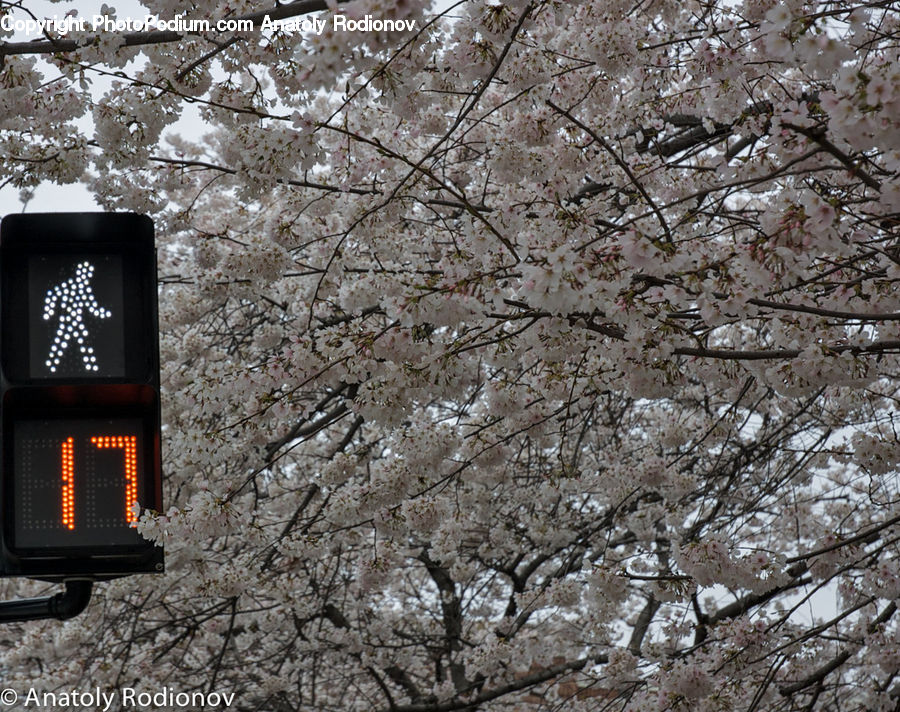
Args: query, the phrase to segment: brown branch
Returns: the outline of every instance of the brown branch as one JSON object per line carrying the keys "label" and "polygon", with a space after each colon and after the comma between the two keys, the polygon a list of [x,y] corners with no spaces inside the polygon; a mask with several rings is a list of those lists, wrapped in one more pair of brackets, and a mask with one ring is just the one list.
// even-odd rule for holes
{"label": "brown branch", "polygon": [[809,559],[832,551],[846,546],[850,546],[858,542],[870,543],[878,538],[876,535],[881,531],[895,524],[900,523],[900,514],[879,524],[855,536],[821,548],[796,556],[787,559],[786,563],[791,564]]}
{"label": "brown branch", "polygon": [[519,677],[512,681],[494,688],[485,690],[474,696],[463,699],[455,699],[442,702],[433,701],[420,704],[405,705],[396,708],[396,712],[452,712],[456,710],[474,710],[480,705],[493,700],[537,685],[554,679],[568,673],[579,671],[591,664],[605,664],[609,661],[607,655],[603,654],[595,657],[583,658],[571,662],[545,667],[529,675]]}
{"label": "brown branch", "polygon": [[322,417],[314,421],[301,420],[296,424],[282,437],[266,445],[267,460],[271,460],[276,452],[294,439],[311,436],[319,432],[343,417],[348,411],[348,406],[346,402],[341,402],[330,411],[323,413]]}
{"label": "brown branch", "polygon": [[[828,309],[803,305],[797,305],[760,299],[752,298],[747,300],[749,304],[778,310],[791,311],[841,319],[861,321],[893,321],[900,320],[900,312],[882,312],[860,313]],[[727,299],[728,295],[717,292],[714,296],[721,299]]]}
{"label": "brown branch", "polygon": [[[854,651],[846,648],[834,658],[807,677],[794,683],[780,687],[779,691],[782,696],[789,696],[814,684],[819,683],[832,672],[841,666],[853,655]],[[868,633],[873,632],[882,624],[887,622],[897,610],[896,602],[890,602],[884,610],[867,628]]]}
{"label": "brown branch", "polygon": [[236,35],[225,42],[217,44],[215,48],[211,50],[190,64],[176,75],[175,80],[182,81],[193,71],[215,56],[241,40],[242,38]]}
{"label": "brown branch", "polygon": [[585,132],[608,152],[622,169],[656,215],[669,243],[673,243],[673,237],[666,221],[661,211],[634,174],[627,162],[619,156],[610,144],[602,137],[576,118],[568,111],[558,106],[548,99],[545,103],[552,109],[566,118]]}
{"label": "brown branch", "polygon": [[[689,356],[701,358],[715,358],[725,360],[771,360],[796,358],[802,353],[802,349],[772,349],[750,350],[682,346],[673,348],[673,355]],[[850,353],[854,355],[875,354],[900,350],[900,340],[887,340],[859,346],[849,344],[819,345],[831,354]],[[573,328],[577,326],[622,341],[625,337],[624,331],[618,326],[607,324],[598,324],[592,320],[603,315],[575,312],[565,317]],[[527,311],[522,315],[534,319],[558,316],[549,312],[530,308],[526,303],[507,299],[504,303]],[[853,318],[864,320],[875,320],[873,314],[865,315],[856,314]]]}
{"label": "brown branch", "polygon": [[707,616],[707,624],[713,626],[724,620],[732,619],[744,614],[752,608],[767,602],[776,596],[791,590],[811,583],[812,579],[808,577],[801,577],[807,570],[805,565],[789,568],[788,573],[795,579],[791,582],[774,588],[764,593],[758,594],[748,594],[726,605]]}
{"label": "brown branch", "polygon": [[[236,175],[240,172],[235,169],[203,161],[171,158],[159,156],[150,156],[149,160],[158,163],[183,167],[217,171],[226,175]],[[340,187],[303,180],[289,179],[277,179],[275,183],[296,187],[310,188],[330,192],[350,193],[362,195],[381,194],[378,190],[346,187]]]}
{"label": "brown branch", "polygon": [[453,653],[462,650],[463,615],[461,602],[457,593],[455,584],[447,569],[435,562],[428,556],[427,551],[422,551],[418,558],[425,566],[432,580],[438,588],[446,643],[443,651],[447,657],[451,673],[451,679],[458,693],[462,693],[471,686],[465,675],[465,667],[453,658]]}
{"label": "brown branch", "polygon": [[[798,349],[789,349],[746,351],[726,349],[677,347],[673,350],[673,354],[706,358],[715,358],[727,360],[749,360],[790,359],[798,357],[802,351]],[[848,352],[854,355],[861,355],[869,353],[882,353],[900,350],[900,340],[890,340],[877,342],[864,346],[854,346],[846,344],[822,347],[835,354],[839,354]]]}
{"label": "brown branch", "polygon": [[881,192],[881,183],[869,175],[849,156],[826,138],[824,128],[815,129],[786,123],[782,125],[812,140],[828,153],[836,158],[855,176],[860,178],[865,185],[877,191]]}
{"label": "brown branch", "polygon": [[641,657],[641,650],[642,644],[653,618],[653,617],[662,604],[651,594],[645,606],[639,615],[635,625],[627,647],[628,651],[636,657]]}

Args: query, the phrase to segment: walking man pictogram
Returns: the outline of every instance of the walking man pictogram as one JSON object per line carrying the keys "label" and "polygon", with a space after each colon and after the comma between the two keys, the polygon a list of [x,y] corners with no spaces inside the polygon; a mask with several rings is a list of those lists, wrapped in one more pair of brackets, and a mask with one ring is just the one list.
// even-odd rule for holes
{"label": "walking man pictogram", "polygon": [[45,365],[54,374],[71,342],[77,342],[86,371],[99,371],[93,347],[89,345],[89,333],[84,321],[84,312],[86,308],[94,318],[105,319],[111,317],[111,312],[101,307],[98,302],[91,286],[91,281],[95,269],[93,265],[86,261],[77,265],[74,279],[70,278],[48,290],[44,302],[43,320],[48,321],[58,312],[58,327]]}

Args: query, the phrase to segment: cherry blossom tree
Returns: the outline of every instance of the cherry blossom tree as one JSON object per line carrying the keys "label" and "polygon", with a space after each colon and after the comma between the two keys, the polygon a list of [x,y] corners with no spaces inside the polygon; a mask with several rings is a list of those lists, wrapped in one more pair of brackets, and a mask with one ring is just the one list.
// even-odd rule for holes
{"label": "cherry blossom tree", "polygon": [[[0,176],[25,194],[44,182],[87,182],[104,208],[151,214],[159,239],[166,512],[144,512],[140,531],[166,546],[167,572],[102,584],[87,612],[73,621],[7,627],[1,665],[5,685],[51,690],[123,687],[235,693],[234,709],[411,712],[567,710],[900,710],[900,502],[898,422],[900,319],[900,13],[895,2],[876,0],[467,0],[434,8],[402,0],[260,2],[196,0],[186,17],[211,21],[207,32],[80,30],[0,43]],[[411,31],[334,31],[333,15],[415,22]],[[323,19],[323,33],[260,28],[265,17],[278,20]],[[178,138],[176,123],[186,115],[204,126],[203,139]],[[148,13],[171,19],[183,4],[144,0]],[[4,17],[37,18],[24,1],[1,3]],[[218,31],[222,18],[253,20],[254,30]]]}

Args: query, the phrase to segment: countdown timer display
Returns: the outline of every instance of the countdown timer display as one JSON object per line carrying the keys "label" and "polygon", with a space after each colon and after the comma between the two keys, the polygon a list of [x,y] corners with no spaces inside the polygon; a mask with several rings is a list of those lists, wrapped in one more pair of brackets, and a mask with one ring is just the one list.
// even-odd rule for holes
{"label": "countdown timer display", "polygon": [[140,500],[145,468],[144,422],[139,418],[91,419],[23,420],[14,424],[12,436],[14,453],[13,484],[14,521],[12,529],[13,547],[18,550],[50,549],[141,545],[143,540],[136,530],[135,506]]}

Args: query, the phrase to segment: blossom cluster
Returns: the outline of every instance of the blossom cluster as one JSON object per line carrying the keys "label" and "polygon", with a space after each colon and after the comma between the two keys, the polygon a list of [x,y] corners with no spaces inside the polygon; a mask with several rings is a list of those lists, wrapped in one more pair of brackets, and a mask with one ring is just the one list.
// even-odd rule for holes
{"label": "blossom cluster", "polygon": [[[166,574],[105,583],[86,614],[67,623],[30,623],[0,659],[5,683],[114,685],[131,674],[153,683],[235,692],[242,708],[370,711],[630,708],[641,711],[805,708],[886,709],[896,705],[898,569],[896,379],[900,349],[900,76],[900,18],[884,4],[810,1],[466,0],[451,7],[398,0],[274,4],[204,0],[193,4],[196,18],[297,12],[417,21],[410,33],[190,33],[174,38],[110,34],[0,45],[0,174],[25,199],[42,182],[84,182],[105,209],[147,212],[155,221],[159,253],[165,512],[142,512],[138,531],[166,546]],[[145,0],[147,13],[167,17],[181,7],[173,0]],[[183,116],[202,123],[204,135],[177,136]],[[32,584],[6,584],[10,598]]]}

